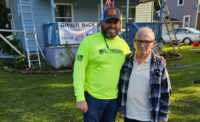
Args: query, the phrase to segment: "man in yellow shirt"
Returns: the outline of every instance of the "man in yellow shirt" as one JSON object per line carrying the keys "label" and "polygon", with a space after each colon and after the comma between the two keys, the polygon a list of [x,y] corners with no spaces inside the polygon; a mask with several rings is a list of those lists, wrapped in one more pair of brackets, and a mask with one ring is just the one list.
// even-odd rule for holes
{"label": "man in yellow shirt", "polygon": [[125,56],[131,52],[126,42],[118,36],[120,30],[121,24],[121,16],[119,9],[111,7],[104,10],[104,19],[100,22],[101,28],[101,32],[92,35],[85,38],[80,45],[76,57],[73,76],[74,80],[74,86],[75,94],[77,102],[77,109],[84,113],[84,122],[115,122],[116,115],[118,107],[118,102],[117,98],[118,94],[118,86],[120,71],[123,64],[125,60]]}

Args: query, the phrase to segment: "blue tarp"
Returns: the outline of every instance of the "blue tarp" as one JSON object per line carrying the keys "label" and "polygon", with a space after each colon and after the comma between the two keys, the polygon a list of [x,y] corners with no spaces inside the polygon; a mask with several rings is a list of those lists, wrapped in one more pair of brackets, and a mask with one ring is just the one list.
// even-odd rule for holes
{"label": "blue tarp", "polygon": [[46,46],[59,46],[60,45],[59,34],[58,27],[58,23],[53,23],[44,25],[43,24],[43,28],[45,41]]}

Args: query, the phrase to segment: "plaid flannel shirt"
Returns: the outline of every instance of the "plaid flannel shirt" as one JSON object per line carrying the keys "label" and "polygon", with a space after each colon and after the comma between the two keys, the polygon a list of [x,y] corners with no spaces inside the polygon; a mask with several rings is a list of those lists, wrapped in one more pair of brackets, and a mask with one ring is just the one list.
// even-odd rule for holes
{"label": "plaid flannel shirt", "polygon": [[[168,119],[168,114],[170,113],[169,108],[169,104],[171,92],[171,86],[170,81],[166,67],[161,59],[153,53],[153,50],[151,54],[150,74],[150,102],[152,107],[151,114],[151,122],[158,122],[158,120],[162,120],[167,121]],[[123,117],[123,119],[126,115],[126,105],[129,80],[132,70],[133,67],[134,53],[133,51],[131,54],[127,56],[124,64],[121,70],[121,72],[119,84],[119,97],[121,104],[121,117]]]}

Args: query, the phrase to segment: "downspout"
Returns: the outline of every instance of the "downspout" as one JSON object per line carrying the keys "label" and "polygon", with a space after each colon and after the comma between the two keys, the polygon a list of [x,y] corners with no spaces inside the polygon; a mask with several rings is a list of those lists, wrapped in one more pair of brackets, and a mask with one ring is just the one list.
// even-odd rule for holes
{"label": "downspout", "polygon": [[56,22],[55,21],[55,17],[54,4],[54,0],[51,0],[51,11],[52,19],[52,23]]}
{"label": "downspout", "polygon": [[126,26],[128,22],[129,12],[129,0],[127,0],[126,7]]}
{"label": "downspout", "polygon": [[[128,22],[128,18],[129,14],[128,16],[129,10],[129,0],[126,0],[126,19],[125,32],[125,41],[128,42],[128,25],[127,27]],[[133,48],[131,47],[130,47],[131,49]]]}
{"label": "downspout", "polygon": [[[160,15],[160,22],[162,26],[162,22],[163,12],[163,8],[164,0],[161,0],[161,4]],[[160,31],[162,35],[162,28]]]}
{"label": "downspout", "polygon": [[197,6],[198,4],[197,8],[196,19],[195,26],[196,30],[197,28],[198,17],[199,13],[198,15],[199,11],[199,4],[200,0],[198,0],[197,4],[198,2]]}
{"label": "downspout", "polygon": [[127,43],[128,35],[128,25],[127,27],[128,22],[128,18],[129,14],[128,15],[129,11],[129,0],[125,0],[127,1],[126,6],[126,19],[125,32],[125,40]]}
{"label": "downspout", "polygon": [[100,20],[103,20],[103,15],[104,17],[103,12],[103,0],[100,0]]}
{"label": "downspout", "polygon": [[164,0],[161,0],[161,4],[160,15],[160,23],[162,23],[162,19],[163,9],[163,5],[164,1],[163,3]]}
{"label": "downspout", "polygon": [[153,18],[154,10],[154,1],[152,1],[152,5],[151,10],[152,10],[151,17],[151,22],[154,22]]}

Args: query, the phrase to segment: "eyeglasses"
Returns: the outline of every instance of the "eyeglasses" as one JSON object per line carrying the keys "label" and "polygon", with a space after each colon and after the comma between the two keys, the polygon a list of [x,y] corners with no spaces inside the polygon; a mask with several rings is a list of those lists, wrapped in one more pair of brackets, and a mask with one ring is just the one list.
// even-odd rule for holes
{"label": "eyeglasses", "polygon": [[138,45],[140,45],[145,44],[143,45],[147,46],[149,45],[153,42],[155,41],[142,40],[135,40]]}

